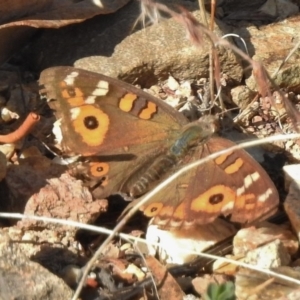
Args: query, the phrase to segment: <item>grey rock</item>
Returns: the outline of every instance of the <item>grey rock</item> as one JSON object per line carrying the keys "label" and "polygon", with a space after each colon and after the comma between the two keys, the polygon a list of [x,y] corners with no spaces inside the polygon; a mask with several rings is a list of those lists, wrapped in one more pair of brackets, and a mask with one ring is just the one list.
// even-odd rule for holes
{"label": "grey rock", "polygon": [[[238,34],[245,39],[251,57],[257,61],[261,61],[268,71],[271,76],[274,74],[282,62],[299,41],[295,38],[298,34],[300,22],[300,16],[298,15],[282,21],[258,28],[254,26],[249,26],[235,30],[235,33]],[[284,65],[277,75],[274,76],[274,80],[277,85],[283,88],[288,88],[296,93],[300,92],[300,70],[299,49],[295,52]],[[247,86],[252,90],[256,90],[256,84],[253,75],[251,75],[246,81]],[[244,46],[240,46],[243,50]]]}
{"label": "grey rock", "polygon": [[31,261],[23,254],[21,249],[18,247],[17,243],[13,243],[2,236],[0,242],[0,299],[8,299],[33,300],[46,299],[48,300],[71,299],[73,292],[64,282],[64,281],[47,270],[37,263]]}

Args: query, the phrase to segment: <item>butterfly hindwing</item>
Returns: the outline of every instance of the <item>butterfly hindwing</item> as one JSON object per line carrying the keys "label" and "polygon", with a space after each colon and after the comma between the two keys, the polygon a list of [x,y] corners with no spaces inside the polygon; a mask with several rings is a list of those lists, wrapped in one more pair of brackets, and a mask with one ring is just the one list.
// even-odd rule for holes
{"label": "butterfly hindwing", "polygon": [[[170,184],[153,197],[143,208],[145,214],[155,218],[154,222],[162,226],[176,227],[184,225],[189,226],[195,223],[202,224],[209,223],[221,216],[228,217],[232,222],[243,223],[249,223],[260,218],[265,218],[269,211],[274,211],[278,204],[278,193],[273,183],[261,166],[247,153],[240,148],[239,150],[231,151],[204,163],[190,170],[177,178]],[[190,163],[205,157],[212,153],[223,150],[235,145],[235,144],[226,139],[214,137],[210,139],[207,143],[198,146],[186,156],[180,167],[181,168]],[[172,208],[169,207],[169,203],[172,203]]]}

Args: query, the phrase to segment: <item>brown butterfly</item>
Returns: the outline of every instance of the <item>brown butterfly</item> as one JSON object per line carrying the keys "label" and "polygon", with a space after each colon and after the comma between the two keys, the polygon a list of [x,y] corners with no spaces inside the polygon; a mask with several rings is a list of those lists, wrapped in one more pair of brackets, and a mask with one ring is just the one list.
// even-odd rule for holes
{"label": "brown butterfly", "polygon": [[[40,79],[40,95],[47,99],[57,118],[55,126],[57,138],[63,152],[68,156],[79,155],[78,161],[70,167],[75,174],[88,181],[95,197],[103,197],[120,192],[135,198],[145,194],[160,182],[187,164],[234,145],[231,141],[218,137],[213,137],[214,124],[205,120],[189,123],[185,117],[162,101],[124,82],[96,73],[70,67],[56,67],[43,70]],[[278,204],[278,193],[273,183],[260,165],[243,150],[236,150],[220,156],[187,172],[179,177],[153,197],[142,209],[145,215],[154,218],[154,222],[161,226],[176,227],[210,223],[220,216],[228,217],[232,222],[247,223],[264,218],[274,212]]]}

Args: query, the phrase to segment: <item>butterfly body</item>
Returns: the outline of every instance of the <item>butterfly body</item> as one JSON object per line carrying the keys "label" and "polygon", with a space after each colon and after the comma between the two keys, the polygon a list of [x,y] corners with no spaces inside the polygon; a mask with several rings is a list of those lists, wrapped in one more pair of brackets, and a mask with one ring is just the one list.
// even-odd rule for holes
{"label": "butterfly body", "polygon": [[[213,136],[215,126],[205,119],[189,124],[184,116],[160,100],[126,83],[98,74],[70,67],[56,67],[44,70],[40,78],[40,95],[46,98],[54,112],[58,121],[57,128],[61,130],[61,150],[67,155],[81,155],[81,160],[70,167],[75,175],[85,179],[93,191],[95,197],[106,197],[111,194],[121,192],[136,198],[146,193],[163,180],[184,166],[218,151],[228,148],[234,144],[228,140]],[[260,165],[256,162],[243,150],[238,150],[220,156],[185,173],[153,197],[142,209],[145,215],[152,217],[158,225],[174,227],[208,223],[220,216],[229,216],[232,221],[242,223],[251,222],[274,210],[278,203],[278,196],[275,186]]]}
{"label": "butterfly body", "polygon": [[175,168],[184,157],[191,149],[211,136],[214,132],[213,125],[205,123],[202,119],[201,121],[193,123],[183,127],[182,131],[178,133],[178,137],[172,144],[170,148],[163,154],[155,158],[152,164],[149,166],[147,168],[136,182],[135,182],[130,191],[130,195],[135,198],[144,194],[153,186],[158,182],[174,168]]}

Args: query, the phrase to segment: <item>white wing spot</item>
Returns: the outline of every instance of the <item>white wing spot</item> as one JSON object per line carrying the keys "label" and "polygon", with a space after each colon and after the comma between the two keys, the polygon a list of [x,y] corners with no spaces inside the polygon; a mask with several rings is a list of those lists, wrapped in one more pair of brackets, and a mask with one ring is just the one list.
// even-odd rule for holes
{"label": "white wing spot", "polygon": [[236,192],[237,196],[238,196],[242,195],[245,191],[245,187],[243,184],[243,186],[237,189]]}
{"label": "white wing spot", "polygon": [[226,213],[228,211],[232,210],[234,207],[234,201],[232,201],[228,203],[222,207],[222,210],[221,208],[222,213]]}
{"label": "white wing spot", "polygon": [[95,102],[96,96],[89,96],[89,98],[88,96],[84,102],[87,104],[94,104]]}
{"label": "white wing spot", "polygon": [[109,89],[109,85],[107,81],[100,80],[98,83],[96,88],[92,93],[93,96],[104,96],[108,93]]}
{"label": "white wing spot", "polygon": [[64,80],[64,81],[66,84],[71,86],[74,85],[74,81],[75,79],[79,74],[79,73],[74,71],[70,74],[68,74]]}
{"label": "white wing spot", "polygon": [[101,8],[103,8],[104,7],[102,1],[98,0],[93,0],[92,2],[97,6]]}
{"label": "white wing spot", "polygon": [[57,142],[60,143],[61,143],[63,139],[62,130],[61,132],[61,127],[62,119],[58,119],[58,120],[54,122],[52,131],[54,135]]}
{"label": "white wing spot", "polygon": [[251,186],[253,182],[256,182],[260,177],[259,173],[257,172],[253,172],[255,173],[249,174],[249,175],[245,177],[244,181],[244,185],[246,189],[247,188]]}
{"label": "white wing spot", "polygon": [[260,177],[260,174],[257,172],[253,172],[255,173],[251,174],[253,182],[257,181]]}
{"label": "white wing spot", "polygon": [[73,120],[75,120],[78,116],[80,113],[80,108],[78,107],[74,107],[76,108],[72,108],[70,111],[72,121]]}
{"label": "white wing spot", "polygon": [[271,188],[268,188],[266,192],[262,194],[258,197],[258,201],[261,202],[265,202],[272,194],[273,193]]}
{"label": "white wing spot", "polygon": [[254,172],[254,173],[247,175],[244,179],[243,185],[239,188],[236,191],[237,196],[243,195],[242,194],[246,191],[244,190],[250,187],[250,186],[260,178],[260,176],[258,172]]}

